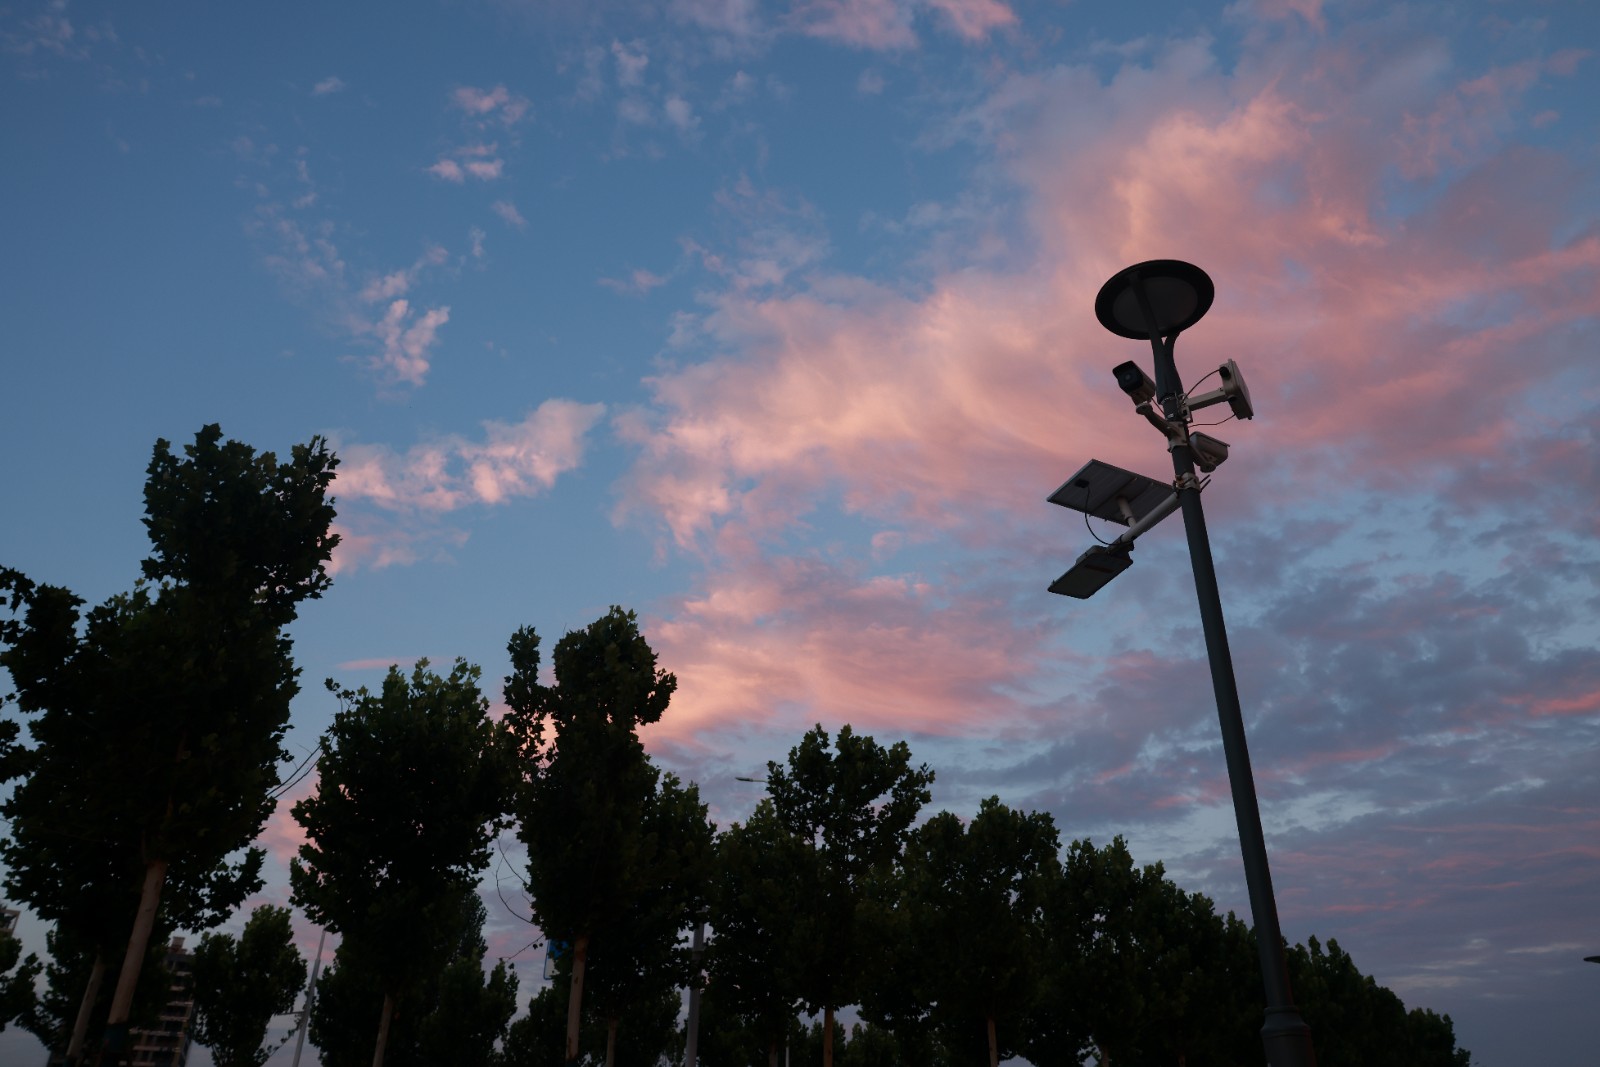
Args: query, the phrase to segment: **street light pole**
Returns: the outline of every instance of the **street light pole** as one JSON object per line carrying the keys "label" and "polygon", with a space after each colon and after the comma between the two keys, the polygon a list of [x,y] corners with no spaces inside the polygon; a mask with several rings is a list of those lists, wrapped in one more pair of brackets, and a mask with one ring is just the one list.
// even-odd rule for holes
{"label": "street light pole", "polygon": [[1184,518],[1205,642],[1207,649],[1262,972],[1266,1005],[1262,1039],[1268,1067],[1316,1067],[1309,1028],[1294,1006],[1234,672],[1196,472],[1195,453],[1188,430],[1190,417],[1173,355],[1176,336],[1208,311],[1214,292],[1209,278],[1198,267],[1175,261],[1154,261],[1128,268],[1108,281],[1097,300],[1097,314],[1108,329],[1127,337],[1148,337],[1155,361],[1155,396],[1165,416],[1175,478],[1174,487]]}

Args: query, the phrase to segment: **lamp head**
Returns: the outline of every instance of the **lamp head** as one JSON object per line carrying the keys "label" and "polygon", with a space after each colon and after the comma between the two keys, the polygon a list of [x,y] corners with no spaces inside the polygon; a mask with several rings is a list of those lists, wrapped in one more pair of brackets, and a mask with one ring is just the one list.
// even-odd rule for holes
{"label": "lamp head", "polygon": [[[1130,266],[1119,272],[1105,283],[1097,296],[1095,306],[1097,318],[1106,329],[1120,336],[1139,340],[1171,336],[1197,323],[1210,308],[1216,294],[1211,279],[1200,267],[1179,260],[1152,260]],[[1151,323],[1146,315],[1146,304],[1155,321]]]}

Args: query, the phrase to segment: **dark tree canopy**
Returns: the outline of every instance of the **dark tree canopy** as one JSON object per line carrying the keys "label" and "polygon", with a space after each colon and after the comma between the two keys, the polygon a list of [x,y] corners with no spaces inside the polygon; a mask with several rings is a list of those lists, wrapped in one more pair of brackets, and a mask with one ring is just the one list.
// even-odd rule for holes
{"label": "dark tree canopy", "polygon": [[569,1058],[577,1056],[591,949],[596,959],[596,992],[612,1014],[630,1001],[649,1000],[660,983],[681,980],[684,959],[675,934],[703,912],[703,878],[713,835],[694,787],[680,788],[675,778],[661,776],[644,751],[637,729],[661,718],[677,685],[674,676],[661,669],[632,612],[616,607],[584,629],[565,634],[553,651],[554,686],[538,681],[540,639],[530,627],[519,630],[508,643],[513,672],[505,681],[507,741],[521,756],[521,775],[514,802],[519,837],[528,851],[528,883],[533,917],[548,937],[572,942],[568,1023]]}
{"label": "dark tree canopy", "polygon": [[805,947],[798,943],[794,918],[808,903],[808,881],[815,873],[811,845],[789,833],[779,822],[770,798],[764,798],[744,823],[731,825],[718,839],[710,891],[710,922],[715,934],[707,953],[716,1010],[723,1018],[738,1020],[764,1058],[783,1046],[800,1005],[799,971],[794,962]]}
{"label": "dark tree canopy", "polygon": [[195,1014],[191,1031],[196,1042],[210,1048],[216,1067],[260,1067],[278,1046],[263,1046],[273,1016],[291,1011],[306,974],[306,963],[294,945],[289,909],[263,904],[252,913],[238,938],[225,934],[204,934],[195,950],[193,965]]}
{"label": "dark tree canopy", "polygon": [[[458,941],[460,903],[489,861],[494,832],[505,806],[506,762],[478,686],[479,669],[458,660],[448,677],[437,676],[422,660],[409,677],[393,666],[377,694],[364,689],[341,692],[342,705],[324,738],[317,791],[291,809],[308,837],[290,871],[293,899],[316,922],[344,936],[340,952],[381,977],[383,1020],[446,966]],[[374,1017],[381,1045],[388,1029]]]}
{"label": "dark tree canopy", "polygon": [[130,938],[110,1009],[109,1042],[119,1044],[165,888],[168,920],[194,929],[216,924],[259,884],[260,854],[240,856],[269,817],[297,674],[284,631],[301,601],[319,596],[329,582],[324,566],[337,542],[327,495],[337,461],[319,438],[295,448],[287,463],[238,442],[223,442],[220,427],[209,425],[177,456],[166,441],[158,441],[147,473],[145,521],[154,553],[142,564],[145,582],[78,617],[81,600],[60,587],[38,586],[15,571],[0,572],[0,586],[23,615],[0,628],[4,659],[37,747],[25,755],[15,751],[14,738],[0,736],[0,771],[26,775],[5,805],[14,833],[7,847],[8,891],[89,944],[102,965],[114,952],[112,937]]}
{"label": "dark tree canopy", "polygon": [[883,966],[861,995],[864,1007],[880,1006],[878,1016],[887,1024],[913,1013],[924,1016],[948,1047],[995,1065],[1000,1059],[1019,1054],[1026,1023],[1044,965],[1041,913],[1060,876],[1058,835],[1049,814],[1014,812],[991,796],[967,826],[950,812],[941,812],[909,835],[902,864],[881,890],[872,928],[880,934],[874,956]]}
{"label": "dark tree canopy", "polygon": [[[844,725],[830,749],[828,733],[819,724],[790,752],[786,767],[769,761],[767,782],[778,826],[811,850],[799,882],[807,901],[794,916],[796,989],[806,1010],[824,1012],[824,1039],[830,1036],[833,1011],[858,1001],[867,964],[864,916],[869,877],[896,865],[908,830],[930,795],[933,772],[924,765],[912,768],[909,746],[900,741],[887,749]],[[831,1040],[825,1046],[824,1067],[831,1067]]]}
{"label": "dark tree canopy", "polygon": [[[444,965],[409,993],[396,1008],[384,1055],[387,1067],[431,1067],[443,1063],[456,1067],[487,1067],[497,1063],[495,1045],[504,1035],[516,1007],[518,981],[513,969],[501,960],[486,975],[484,968],[487,949],[481,930],[487,913],[476,892],[463,892],[449,921],[450,945]],[[355,951],[341,944],[332,966],[320,977],[308,1031],[325,1067],[370,1067],[373,1054],[373,1032],[383,999],[383,974]]]}

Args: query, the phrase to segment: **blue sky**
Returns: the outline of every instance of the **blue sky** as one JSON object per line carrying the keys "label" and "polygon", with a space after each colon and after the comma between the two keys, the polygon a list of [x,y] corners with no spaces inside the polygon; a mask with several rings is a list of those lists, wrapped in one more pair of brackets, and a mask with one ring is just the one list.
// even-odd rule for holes
{"label": "blue sky", "polygon": [[[699,782],[720,823],[742,818],[757,794],[733,780],[781,757],[814,721],[904,739],[939,773],[934,805],[969,815],[985,795],[1054,813],[1065,837],[1127,835],[1135,855],[1242,912],[1246,903],[1186,555],[1175,519],[1140,542],[1136,566],[1088,603],[1043,592],[1090,540],[1080,521],[1043,498],[1090,456],[1160,476],[1162,446],[1115,389],[1108,368],[1148,353],[1099,329],[1091,309],[1100,282],[1128,262],[1173,256],[1201,264],[1217,282],[1217,305],[1177,349],[1189,382],[1233,357],[1248,375],[1259,417],[1210,431],[1234,445],[1206,495],[1286,935],[1333,937],[1410,1004],[1448,1011],[1482,1063],[1575,1062],[1600,972],[1580,959],[1597,951],[1600,695],[1595,349],[1600,301],[1596,16],[1585,3],[1338,3],[1304,0],[1106,5],[988,0],[608,0],[590,4],[207,5],[7,4],[0,12],[5,419],[0,561],[96,600],[131,585],[144,550],[140,489],[154,440],[184,441],[208,421],[264,450],[327,435],[341,454],[337,580],[294,630],[305,681],[289,743],[307,750],[333,713],[319,680],[373,684],[388,661],[471,659],[497,690],[508,635],[526,623],[553,638],[619,604],[636,609],[681,692],[648,744],[662,763]],[[283,901],[294,829],[280,811],[268,899]],[[515,952],[529,937],[490,895],[496,951]]]}

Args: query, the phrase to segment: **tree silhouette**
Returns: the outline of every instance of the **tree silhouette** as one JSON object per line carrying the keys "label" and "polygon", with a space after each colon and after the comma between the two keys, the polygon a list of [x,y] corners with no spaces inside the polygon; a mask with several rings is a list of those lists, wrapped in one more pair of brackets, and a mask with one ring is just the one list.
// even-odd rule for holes
{"label": "tree silhouette", "polygon": [[830,752],[828,734],[819,724],[790,752],[786,766],[768,762],[768,786],[778,824],[810,850],[799,882],[807,901],[794,915],[796,986],[806,1011],[822,1011],[823,1067],[833,1067],[833,1015],[838,1008],[858,1001],[866,962],[863,915],[869,876],[897,862],[907,831],[928,798],[933,774],[925,765],[913,769],[909,747],[901,741],[886,749],[869,737],[856,735],[848,725],[841,728]]}
{"label": "tree silhouette", "polygon": [[381,1008],[372,1064],[381,1067],[395,1008],[446,966],[459,939],[461,902],[488,863],[496,823],[505,808],[506,765],[478,685],[479,670],[458,659],[448,677],[439,677],[421,660],[409,678],[392,666],[379,692],[341,691],[341,706],[324,739],[317,791],[291,809],[308,836],[290,870],[293,899],[314,921],[343,936],[343,959],[357,960],[379,978]]}
{"label": "tree silhouette", "polygon": [[195,950],[193,964],[195,1013],[191,1032],[196,1042],[210,1048],[216,1067],[260,1067],[279,1046],[262,1047],[273,1016],[291,1011],[306,973],[306,963],[294,946],[289,909],[263,904],[252,913],[238,938],[225,934],[204,934]]}
{"label": "tree silhouette", "polygon": [[[147,474],[144,502],[153,555],[142,563],[144,584],[91,610],[79,626],[79,599],[60,587],[37,586],[13,570],[0,573],[13,612],[25,605],[25,615],[4,625],[4,656],[37,747],[24,755],[5,751],[6,770],[26,773],[4,808],[15,832],[5,849],[8,891],[91,947],[95,957],[84,999],[90,1005],[114,955],[122,959],[105,1031],[105,1048],[120,1049],[166,886],[166,919],[194,929],[216,924],[259,884],[260,852],[233,859],[256,837],[269,814],[296,675],[284,630],[303,600],[319,596],[329,582],[323,567],[338,539],[329,529],[334,511],[325,496],[337,461],[319,438],[294,449],[288,462],[222,437],[220,427],[209,425],[177,457],[164,439],[157,442]],[[126,951],[116,952],[114,938],[126,938]]]}
{"label": "tree silhouette", "polygon": [[[744,824],[734,824],[718,837],[710,890],[710,923],[716,934],[708,947],[709,1000],[718,1016],[740,1020],[749,1035],[770,1067],[774,1067],[792,1028],[800,1000],[798,960],[805,947],[798,942],[794,918],[807,905],[806,882],[812,875],[812,850],[808,843],[792,834],[779,822],[771,798],[763,798]],[[734,1033],[729,1042],[745,1040]]]}
{"label": "tree silhouette", "polygon": [[890,906],[874,924],[886,937],[876,957],[902,964],[863,993],[864,1007],[872,1004],[878,991],[909,991],[950,1048],[963,1052],[984,1050],[990,1067],[1020,1051],[1023,1030],[1042,968],[1042,909],[1060,874],[1058,833],[1049,814],[1015,812],[990,796],[968,826],[950,812],[941,812],[910,834],[901,865],[886,894]]}
{"label": "tree silhouette", "polygon": [[[519,629],[508,644],[513,672],[506,680],[506,731],[523,762],[514,804],[519,837],[528,850],[528,882],[534,919],[547,936],[572,942],[565,1055],[569,1062],[577,1059],[590,953],[609,954],[619,969],[626,967],[624,935],[652,894],[663,894],[676,878],[693,879],[710,845],[709,829],[698,844],[685,825],[684,838],[672,843],[651,830],[660,774],[647,758],[637,733],[639,727],[660,720],[676,687],[676,677],[658,669],[655,654],[638,630],[636,615],[615,607],[583,630],[568,633],[556,645],[553,656],[554,686],[539,683],[539,638],[532,628]],[[679,906],[678,930],[692,913]],[[698,808],[698,796],[685,794],[684,803]],[[686,892],[682,900],[693,905],[697,893]],[[672,890],[666,903],[675,906],[678,890]]]}

